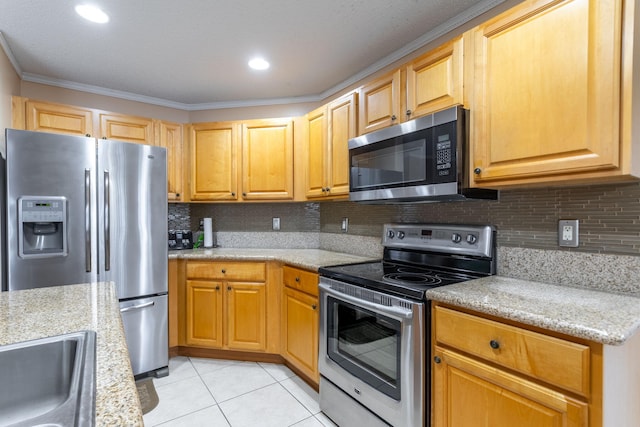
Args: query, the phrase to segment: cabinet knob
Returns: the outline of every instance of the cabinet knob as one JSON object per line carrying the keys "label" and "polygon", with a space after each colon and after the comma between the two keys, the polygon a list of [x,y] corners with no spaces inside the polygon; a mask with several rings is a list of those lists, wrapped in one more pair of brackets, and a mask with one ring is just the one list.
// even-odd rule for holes
{"label": "cabinet knob", "polygon": [[391,120],[394,121],[397,119],[396,115],[395,114],[391,116]]}
{"label": "cabinet knob", "polygon": [[473,172],[475,173],[473,174],[480,175],[482,171],[482,169],[480,168],[475,168]]}
{"label": "cabinet knob", "polygon": [[406,115],[407,117],[411,116],[412,112],[410,109],[407,109],[406,111]]}
{"label": "cabinet knob", "polygon": [[91,134],[88,133],[84,135],[87,137],[91,137]]}
{"label": "cabinet knob", "polygon": [[242,194],[243,197],[246,197],[247,195],[244,191]]}
{"label": "cabinet knob", "polygon": [[176,197],[180,198],[178,197],[180,197],[180,193],[176,193]]}
{"label": "cabinet knob", "polygon": [[231,285],[230,287],[229,285],[227,288],[228,291],[231,291],[232,289]]}
{"label": "cabinet knob", "polygon": [[436,364],[440,364],[442,361],[440,357],[439,356],[435,356],[434,359],[433,359]]}
{"label": "cabinet knob", "polygon": [[226,270],[224,269],[222,269],[221,272],[222,274],[226,274]]}
{"label": "cabinet knob", "polygon": [[499,349],[500,347],[500,343],[496,340],[491,340],[489,344],[492,349]]}
{"label": "cabinet knob", "polygon": [[312,304],[312,306],[311,306],[313,310],[316,310],[317,306],[316,304]]}
{"label": "cabinet knob", "polygon": [[236,195],[235,191],[234,193],[233,191],[231,194],[232,197],[235,197]]}
{"label": "cabinet knob", "polygon": [[215,290],[220,290],[220,286],[218,284],[215,288]]}
{"label": "cabinet knob", "polygon": [[300,278],[299,277],[295,277],[295,282],[300,282]]}

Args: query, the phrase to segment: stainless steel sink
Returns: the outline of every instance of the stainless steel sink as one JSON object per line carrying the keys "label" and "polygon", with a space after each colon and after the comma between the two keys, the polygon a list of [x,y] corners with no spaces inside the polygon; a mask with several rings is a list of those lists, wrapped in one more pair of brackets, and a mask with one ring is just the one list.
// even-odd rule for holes
{"label": "stainless steel sink", "polygon": [[0,426],[44,426],[49,427],[94,426],[95,422],[96,333],[92,331],[83,331],[7,345],[0,347]]}

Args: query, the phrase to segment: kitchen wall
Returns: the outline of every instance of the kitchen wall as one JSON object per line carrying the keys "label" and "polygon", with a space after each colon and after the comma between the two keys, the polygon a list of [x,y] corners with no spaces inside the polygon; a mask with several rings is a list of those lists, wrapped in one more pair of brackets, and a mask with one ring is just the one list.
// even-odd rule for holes
{"label": "kitchen wall", "polygon": [[4,129],[11,126],[11,120],[12,108],[11,97],[20,94],[20,80],[3,49],[0,47],[0,133],[0,150],[4,155],[4,140],[5,136]]}
{"label": "kitchen wall", "polygon": [[[349,218],[348,235],[380,237],[385,222],[423,222],[493,224],[498,228],[498,246],[640,256],[640,183],[627,183],[561,188],[524,189],[501,191],[500,201],[483,201],[396,205],[366,205],[349,202],[230,204],[179,204],[170,206],[170,212],[181,212],[185,226],[189,215],[191,229],[197,230],[199,218],[214,217],[214,230],[225,232],[271,232],[272,217],[281,217],[281,232],[316,232],[342,234],[340,227],[343,217]],[[557,243],[557,225],[559,219],[580,219],[580,248],[558,248]]]}

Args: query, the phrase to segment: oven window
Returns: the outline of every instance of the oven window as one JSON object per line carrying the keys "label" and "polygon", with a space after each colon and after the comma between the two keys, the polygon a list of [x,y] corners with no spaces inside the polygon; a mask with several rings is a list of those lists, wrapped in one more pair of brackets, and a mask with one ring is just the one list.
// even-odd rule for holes
{"label": "oven window", "polygon": [[427,176],[427,141],[424,137],[391,145],[387,143],[374,144],[360,152],[352,154],[350,158],[351,166],[351,176],[352,188],[362,190],[385,186],[398,186],[410,183],[425,183]]}
{"label": "oven window", "polygon": [[348,372],[392,398],[400,401],[400,380],[401,322],[385,316],[336,299],[329,296],[327,310],[327,351],[330,358]]}

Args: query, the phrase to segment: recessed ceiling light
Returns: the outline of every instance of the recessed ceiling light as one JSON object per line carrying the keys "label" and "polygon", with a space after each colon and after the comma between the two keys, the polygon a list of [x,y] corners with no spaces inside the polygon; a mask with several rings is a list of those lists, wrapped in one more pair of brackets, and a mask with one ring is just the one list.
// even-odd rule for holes
{"label": "recessed ceiling light", "polygon": [[259,70],[265,70],[269,68],[270,66],[269,62],[262,58],[254,58],[248,62],[248,64],[252,69]]}
{"label": "recessed ceiling light", "polygon": [[109,16],[104,12],[96,6],[84,4],[85,5],[78,5],[74,8],[79,15],[88,20],[97,23],[105,23],[109,21]]}

